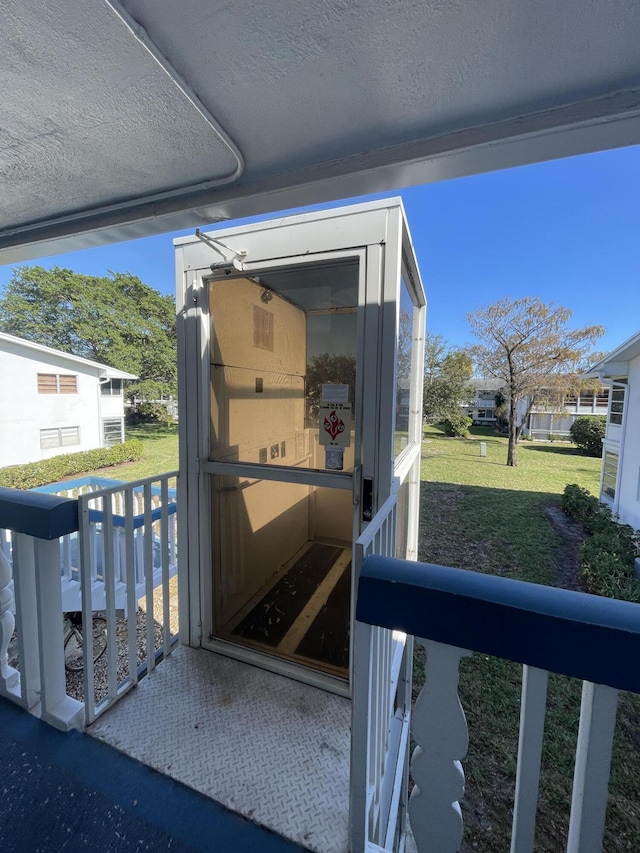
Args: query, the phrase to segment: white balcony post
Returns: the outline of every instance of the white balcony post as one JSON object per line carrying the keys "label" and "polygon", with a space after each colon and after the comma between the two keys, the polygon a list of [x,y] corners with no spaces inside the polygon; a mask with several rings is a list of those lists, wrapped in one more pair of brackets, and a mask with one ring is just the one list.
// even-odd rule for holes
{"label": "white balcony post", "polygon": [[468,736],[466,720],[458,695],[459,665],[461,658],[471,655],[470,651],[429,640],[415,638],[426,650],[425,683],[413,709],[411,730],[417,745],[414,751],[411,764],[411,774],[415,782],[408,808],[411,827],[419,853],[456,853],[460,847],[463,831],[462,817],[459,802],[464,793],[464,775],[460,761],[466,754],[468,747]]}
{"label": "white balcony post", "polygon": [[11,579],[11,566],[4,552],[0,548],[0,695],[20,700],[20,677],[19,672],[8,665],[8,649],[15,625],[15,619],[12,611],[13,595],[9,586]]}
{"label": "white balcony post", "polygon": [[548,676],[547,671],[524,665],[523,669],[518,756],[511,848],[511,853],[527,853],[534,850],[536,815],[546,707]]}
{"label": "white balcony post", "polygon": [[28,710],[34,709],[40,702],[40,694],[41,690],[35,578],[35,539],[25,534],[13,533],[13,549],[12,549],[16,615],[18,630],[18,648],[20,664],[22,696],[23,703]]}
{"label": "white balcony post", "polygon": [[616,717],[618,691],[610,687],[585,681],[583,685],[570,818],[567,853],[599,853],[602,849],[613,739]]}
{"label": "white balcony post", "polygon": [[37,617],[40,661],[41,701],[41,718],[46,722],[64,731],[74,728],[82,728],[84,717],[84,704],[66,695],[66,684],[64,663],[62,603],[59,543],[57,539],[49,541],[38,539],[35,543],[35,572]]}

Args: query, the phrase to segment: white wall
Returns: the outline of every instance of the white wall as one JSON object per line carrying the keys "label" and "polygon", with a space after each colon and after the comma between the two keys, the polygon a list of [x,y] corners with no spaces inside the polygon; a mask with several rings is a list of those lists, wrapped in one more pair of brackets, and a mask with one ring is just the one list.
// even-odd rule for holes
{"label": "white wall", "polygon": [[638,498],[640,471],[640,356],[630,361],[624,423],[625,424],[618,482],[618,513],[622,522],[629,524],[636,529],[640,529],[640,502]]}
{"label": "white wall", "polygon": [[[62,454],[96,448],[102,446],[102,417],[123,417],[123,397],[100,397],[98,370],[53,354],[45,360],[42,353],[34,352],[9,342],[2,342],[0,353],[0,398],[2,405],[0,416],[0,467],[36,461]],[[77,394],[39,394],[37,386],[37,373],[77,375]],[[40,448],[40,430],[58,427],[73,427],[79,427],[80,444],[46,449]]]}

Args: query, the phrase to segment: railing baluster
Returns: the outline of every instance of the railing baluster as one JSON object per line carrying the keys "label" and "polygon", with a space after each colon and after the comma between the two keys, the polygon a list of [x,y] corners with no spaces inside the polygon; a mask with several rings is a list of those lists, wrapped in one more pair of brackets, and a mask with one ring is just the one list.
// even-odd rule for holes
{"label": "railing baluster", "polygon": [[137,581],[136,562],[136,551],[134,521],[134,501],[133,486],[128,486],[125,490],[125,556],[128,641],[129,676],[133,684],[138,682],[137,668],[137,612],[138,606],[136,588]]}
{"label": "railing baluster", "polygon": [[161,481],[161,493],[160,497],[161,507],[160,530],[161,563],[162,585],[163,621],[163,652],[166,657],[170,652],[171,635],[170,616],[169,571],[169,513],[168,481],[165,476]]}
{"label": "railing baluster", "polygon": [[[97,566],[97,557],[96,524],[90,521],[89,515],[90,501],[82,494],[79,500],[79,538],[81,605],[84,626],[92,624],[94,585],[94,578],[97,574],[97,568],[94,575],[94,565]],[[86,725],[90,725],[95,720],[95,692],[94,671],[92,663],[87,667],[88,653],[88,644],[85,642],[83,676]]]}
{"label": "railing baluster", "polygon": [[536,815],[546,707],[548,675],[547,671],[523,665],[523,674],[516,784],[511,846],[511,853],[527,853],[534,850]]}
{"label": "railing baluster", "polygon": [[585,681],[583,685],[570,818],[567,853],[599,853],[602,849],[613,738],[615,726],[618,691],[613,688]]}
{"label": "railing baluster", "polygon": [[11,608],[14,602],[13,595],[9,586],[12,576],[12,570],[11,565],[4,552],[0,548],[0,694],[6,697],[13,696],[21,698],[20,685],[20,673],[8,664],[8,648],[15,626],[15,618]]}
{"label": "railing baluster", "polygon": [[[108,695],[110,703],[116,702],[118,691],[117,664],[118,657],[116,619],[115,580],[115,564],[114,555],[115,551],[113,513],[113,504],[110,497],[104,496],[102,503],[103,520],[102,524],[103,552],[103,574],[105,590],[106,621],[107,633],[107,649]],[[93,663],[91,655],[88,665],[92,667]],[[88,645],[85,631],[85,647]]]}
{"label": "railing baluster", "polygon": [[153,542],[154,536],[152,516],[153,505],[152,500],[151,483],[144,483],[144,547],[143,551],[146,607],[146,661],[148,673],[155,668],[155,632],[154,609],[154,585]]}
{"label": "railing baluster", "polygon": [[464,775],[460,761],[466,754],[468,747],[468,736],[465,716],[458,695],[459,664],[462,657],[472,655],[469,651],[429,640],[415,638],[426,650],[425,683],[414,707],[411,728],[417,746],[414,751],[411,764],[411,774],[415,782],[408,806],[411,827],[420,853],[457,853],[462,840],[463,826],[459,801],[464,793]]}

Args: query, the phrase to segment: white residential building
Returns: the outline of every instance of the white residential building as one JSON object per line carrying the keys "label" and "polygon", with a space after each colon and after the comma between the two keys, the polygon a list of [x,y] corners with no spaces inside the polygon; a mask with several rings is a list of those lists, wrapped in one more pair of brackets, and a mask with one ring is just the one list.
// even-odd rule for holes
{"label": "white residential building", "polygon": [[4,333],[0,333],[0,396],[4,403],[0,421],[0,467],[37,461],[61,454],[107,446],[124,441],[124,409],[123,380],[136,379],[134,375],[91,360],[75,356]]}
{"label": "white residential building", "polygon": [[640,442],[636,425],[640,417],[640,331],[596,364],[589,375],[598,377],[609,385],[611,389],[606,431],[603,447],[603,458],[600,493],[600,500],[609,506],[622,522],[640,529]]}
{"label": "white residential building", "polygon": [[493,378],[472,378],[467,384],[469,398],[463,406],[464,413],[472,418],[474,425],[485,426],[495,425],[496,421],[495,407],[496,408],[495,398],[505,385],[501,380]]}
{"label": "white residential building", "polygon": [[536,402],[528,413],[530,398],[526,397],[518,403],[518,424],[524,418],[526,422],[523,431],[523,435],[529,435],[535,440],[547,441],[555,437],[570,439],[570,429],[573,423],[578,417],[599,415],[606,416],[609,403],[609,390],[606,386],[595,389],[583,390],[576,394],[566,395],[554,405]]}

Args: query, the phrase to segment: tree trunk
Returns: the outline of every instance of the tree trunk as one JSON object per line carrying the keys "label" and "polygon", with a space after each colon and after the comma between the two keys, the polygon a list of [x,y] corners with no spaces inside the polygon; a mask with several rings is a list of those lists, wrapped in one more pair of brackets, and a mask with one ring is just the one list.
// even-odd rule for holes
{"label": "tree trunk", "polygon": [[509,430],[508,445],[507,466],[513,467],[517,467],[516,447],[517,445],[517,419],[516,402],[512,393],[509,399]]}

